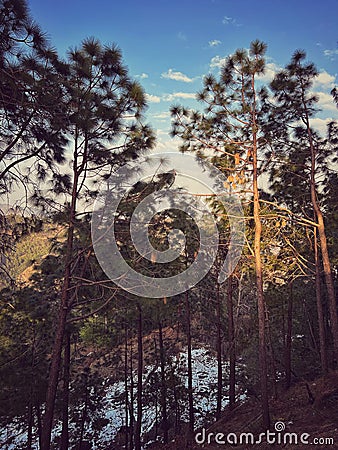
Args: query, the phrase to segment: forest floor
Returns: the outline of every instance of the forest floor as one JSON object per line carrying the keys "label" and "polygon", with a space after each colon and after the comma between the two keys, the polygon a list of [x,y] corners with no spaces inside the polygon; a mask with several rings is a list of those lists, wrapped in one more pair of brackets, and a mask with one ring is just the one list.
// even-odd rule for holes
{"label": "forest floor", "polygon": [[[254,449],[252,450],[285,449],[291,450],[312,448],[331,449],[338,449],[338,372],[334,372],[308,383],[302,381],[294,384],[286,391],[280,393],[277,398],[270,401],[271,429],[269,440],[264,435],[258,444],[259,437],[263,430],[261,423],[260,404],[258,400],[252,398],[237,406],[231,411],[224,411],[222,418],[205,429],[195,431],[195,440],[189,443],[187,439],[187,433],[183,436],[176,436],[172,442],[166,445],[162,444],[153,444],[150,448],[154,450],[181,450],[185,449],[194,450],[206,449],[211,450],[230,448],[245,450]],[[241,433],[250,433],[250,438],[243,435],[241,444]],[[222,433],[217,435],[218,445],[216,442],[216,433]],[[250,440],[253,435],[254,443]]]}

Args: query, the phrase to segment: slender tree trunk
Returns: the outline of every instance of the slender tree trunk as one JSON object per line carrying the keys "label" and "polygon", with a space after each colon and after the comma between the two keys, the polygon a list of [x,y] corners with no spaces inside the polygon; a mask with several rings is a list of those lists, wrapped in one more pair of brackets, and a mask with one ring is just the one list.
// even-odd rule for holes
{"label": "slender tree trunk", "polygon": [[126,429],[125,436],[125,448],[128,449],[129,438],[129,434],[128,431],[130,426],[129,421],[129,415],[128,411],[129,406],[128,405],[129,401],[128,390],[128,333],[127,322],[125,322],[125,329],[124,358],[124,375],[125,397],[125,431]]}
{"label": "slender tree trunk", "polygon": [[230,365],[229,370],[229,408],[232,409],[235,403],[235,395],[236,373],[235,374],[236,366],[236,352],[235,341],[234,318],[233,309],[232,278],[231,274],[228,279],[227,298],[228,322],[228,330],[229,352]]}
{"label": "slender tree trunk", "polygon": [[275,399],[279,398],[278,397],[277,382],[277,373],[276,369],[275,356],[273,344],[270,325],[269,314],[268,310],[266,310],[266,314],[267,334],[267,349],[271,366],[271,377],[273,393]]}
{"label": "slender tree trunk", "polygon": [[254,244],[254,252],[257,294],[258,314],[259,340],[260,383],[261,385],[261,393],[263,424],[266,429],[270,428],[270,419],[268,395],[268,384],[267,379],[268,375],[267,362],[266,335],[266,314],[265,301],[263,289],[263,280],[261,254],[261,243],[262,225],[260,217],[259,192],[258,185],[258,155],[256,113],[255,106],[256,102],[255,93],[254,75],[252,78],[252,91],[254,96],[253,103],[252,119],[253,141],[253,186],[254,208],[254,221],[255,225]]}
{"label": "slender tree trunk", "polygon": [[291,384],[291,377],[292,369],[291,365],[292,343],[292,329],[293,307],[293,284],[291,281],[290,286],[290,290],[288,298],[287,309],[287,327],[286,331],[285,350],[285,385],[286,389],[290,388]]}
{"label": "slender tree trunk", "polygon": [[167,405],[167,389],[165,371],[165,353],[163,339],[162,324],[160,319],[158,325],[159,335],[160,357],[161,379],[161,397],[162,419],[162,423],[164,435],[164,443],[168,443],[168,432],[169,426],[168,428]]}
{"label": "slender tree trunk", "polygon": [[191,327],[190,301],[188,292],[186,292],[186,312],[187,334],[187,360],[188,368],[187,366],[188,386],[188,394],[189,416],[189,434],[190,434],[189,438],[192,438],[194,431],[194,413],[193,394],[192,371],[192,350]]}
{"label": "slender tree trunk", "polygon": [[[69,306],[69,293],[71,274],[71,268],[73,249],[74,227],[77,195],[78,175],[75,169],[70,210],[66,248],[66,254],[64,280],[61,293],[61,299],[57,327],[52,354],[49,374],[46,398],[46,404],[42,429],[42,450],[50,450],[50,445],[53,422],[54,410],[60,370],[62,349]],[[76,167],[77,162],[75,157],[74,163],[74,167]]]}
{"label": "slender tree trunk", "polygon": [[41,413],[41,409],[39,400],[38,400],[35,407],[36,409],[37,425],[38,435],[39,449],[42,450],[42,437],[41,439],[42,434],[42,430]]}
{"label": "slender tree trunk", "polygon": [[314,229],[314,245],[315,267],[315,272],[316,298],[318,321],[319,331],[320,351],[321,365],[323,374],[328,374],[328,363],[326,345],[326,339],[325,326],[321,287],[320,261],[318,253],[317,232],[316,226]]}
{"label": "slender tree trunk", "polygon": [[138,313],[139,311],[138,320],[138,368],[137,391],[137,417],[135,431],[135,450],[141,450],[141,437],[142,415],[142,396],[143,392],[142,390],[143,386],[142,385],[143,363],[143,354],[142,331],[142,312],[140,304],[138,304]]}
{"label": "slender tree trunk", "polygon": [[79,442],[78,444],[79,450],[81,450],[83,441],[84,434],[85,424],[87,420],[88,404],[89,399],[88,384],[88,372],[85,372],[85,401],[81,422],[80,433]]}
{"label": "slender tree trunk", "polygon": [[34,411],[33,407],[34,403],[34,388],[35,384],[34,375],[33,368],[34,370],[35,354],[35,331],[32,344],[31,359],[30,373],[29,390],[28,415],[27,422],[28,426],[27,433],[27,450],[31,450],[32,446],[33,433],[34,417]]}
{"label": "slender tree trunk", "polygon": [[27,430],[27,450],[31,450],[32,448],[33,427],[33,409],[32,398],[32,394],[31,392],[31,397],[29,401],[28,410],[28,416],[27,425],[28,423]]}
{"label": "slender tree trunk", "polygon": [[70,333],[68,330],[65,334],[64,356],[63,375],[63,388],[62,421],[62,430],[60,446],[60,450],[68,450],[69,446],[69,399],[70,377],[70,358],[71,354]]}
{"label": "slender tree trunk", "polygon": [[325,280],[328,296],[330,316],[331,330],[333,339],[334,355],[333,367],[335,368],[338,361],[338,323],[337,306],[330,260],[328,251],[327,242],[324,219],[320,206],[317,199],[316,184],[315,178],[316,170],[316,150],[311,131],[308,113],[305,102],[305,100],[303,100],[305,108],[306,118],[306,123],[311,155],[311,168],[310,185],[311,199],[315,215],[316,215],[320,246],[323,264]]}
{"label": "slender tree trunk", "polygon": [[219,420],[221,415],[222,401],[222,384],[223,379],[222,366],[222,347],[221,324],[221,306],[220,287],[218,281],[217,283],[216,319],[217,323],[217,340],[216,344],[217,352],[217,400],[216,415],[216,419]]}
{"label": "slender tree trunk", "polygon": [[130,450],[134,450],[134,434],[135,426],[134,407],[134,389],[133,368],[133,346],[132,341],[131,339],[130,350],[130,446]]}

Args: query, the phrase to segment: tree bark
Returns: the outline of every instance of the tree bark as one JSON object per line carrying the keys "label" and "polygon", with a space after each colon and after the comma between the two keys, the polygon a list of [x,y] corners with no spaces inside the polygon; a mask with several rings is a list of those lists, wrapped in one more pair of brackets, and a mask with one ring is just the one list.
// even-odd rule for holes
{"label": "tree bark", "polygon": [[167,405],[167,389],[165,371],[165,353],[163,339],[162,324],[160,320],[158,324],[159,336],[160,357],[161,379],[161,397],[162,419],[162,425],[164,436],[164,444],[168,443],[168,432],[169,426],[168,428]]}
{"label": "tree bark", "polygon": [[217,323],[217,341],[216,345],[217,351],[217,400],[216,415],[216,419],[219,420],[221,415],[222,399],[222,381],[223,376],[222,369],[222,347],[221,324],[221,306],[220,287],[217,281],[217,294],[216,313],[217,319],[216,317]]}
{"label": "tree bark", "polygon": [[317,197],[315,176],[316,172],[316,151],[311,129],[307,106],[303,95],[303,103],[305,111],[305,120],[307,131],[311,155],[311,165],[310,186],[311,200],[314,212],[317,219],[317,225],[324,271],[325,281],[328,295],[330,316],[331,328],[334,349],[333,368],[335,368],[338,361],[338,323],[337,306],[330,260],[328,251],[327,242],[324,219]]}
{"label": "tree bark", "polygon": [[60,450],[68,450],[69,446],[69,399],[70,377],[70,358],[71,354],[70,333],[68,330],[65,334],[64,354],[63,377],[63,395],[62,414],[63,412],[62,421],[62,429],[60,446]]}
{"label": "tree bark", "polygon": [[81,450],[83,441],[85,425],[87,419],[88,405],[89,398],[88,385],[88,379],[89,367],[85,372],[85,402],[81,421],[80,434],[78,446],[79,450]]}
{"label": "tree bark", "polygon": [[46,398],[46,404],[42,428],[42,444],[43,450],[50,450],[51,436],[52,431],[55,402],[58,384],[61,361],[61,357],[64,337],[69,305],[69,293],[71,274],[71,268],[73,252],[74,229],[78,182],[77,159],[75,154],[73,166],[74,170],[74,176],[71,201],[69,217],[68,230],[66,248],[65,267],[64,280],[61,293],[61,300],[56,333],[54,343],[49,374]]}
{"label": "tree bark", "polygon": [[232,275],[230,275],[228,279],[227,299],[228,321],[228,330],[229,352],[229,361],[230,365],[229,370],[229,408],[232,409],[235,403],[235,395],[236,373],[235,374],[236,366],[236,356],[235,337],[234,322],[232,288]]}
{"label": "tree bark", "polygon": [[270,426],[270,419],[268,395],[268,384],[267,379],[268,375],[267,364],[266,333],[266,311],[264,294],[263,289],[263,280],[261,254],[261,243],[262,225],[260,217],[259,192],[258,185],[258,152],[257,135],[256,112],[255,108],[256,102],[255,94],[254,75],[252,78],[252,91],[254,95],[253,103],[252,120],[253,148],[252,147],[253,159],[253,186],[254,208],[254,222],[255,226],[254,243],[254,249],[255,269],[257,294],[258,316],[259,338],[259,351],[260,373],[261,397],[262,406],[263,424],[267,430]]}
{"label": "tree bark", "polygon": [[134,449],[134,434],[135,427],[134,406],[134,389],[133,368],[133,344],[131,339],[130,348],[130,445],[129,449],[132,450]]}
{"label": "tree bark", "polygon": [[125,436],[125,448],[128,449],[129,438],[129,434],[128,432],[130,424],[129,423],[129,407],[128,402],[129,404],[128,387],[128,333],[127,322],[125,322],[125,330],[124,334],[125,339],[124,346],[124,375],[125,397],[125,431],[126,429]]}
{"label": "tree bark", "polygon": [[291,365],[292,343],[292,328],[293,306],[293,285],[291,281],[290,286],[290,290],[288,298],[287,307],[287,326],[286,330],[285,351],[285,385],[286,389],[290,388],[291,384],[291,379],[292,369]]}
{"label": "tree bark", "polygon": [[139,302],[137,306],[138,308],[138,367],[137,390],[137,416],[135,430],[135,450],[141,450],[141,437],[142,415],[142,401],[143,387],[142,383],[143,365],[143,353],[142,330],[142,310]]}
{"label": "tree bark", "polygon": [[192,371],[192,350],[191,327],[190,301],[188,292],[186,292],[186,312],[187,334],[187,361],[188,391],[189,418],[189,434],[190,434],[189,438],[191,439],[193,435],[194,431],[194,415],[193,394]]}
{"label": "tree bark", "polygon": [[324,375],[328,373],[328,363],[326,345],[326,339],[325,326],[323,306],[322,300],[321,279],[320,261],[318,253],[317,230],[314,226],[314,245],[315,267],[315,273],[316,297],[317,311],[319,331],[320,353],[322,372]]}

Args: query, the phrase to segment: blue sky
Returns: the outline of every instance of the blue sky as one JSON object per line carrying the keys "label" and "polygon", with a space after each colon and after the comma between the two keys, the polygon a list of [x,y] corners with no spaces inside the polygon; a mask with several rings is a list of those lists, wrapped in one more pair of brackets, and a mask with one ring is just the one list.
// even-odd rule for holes
{"label": "blue sky", "polygon": [[70,47],[79,46],[84,37],[95,36],[105,43],[116,43],[122,50],[124,61],[129,68],[131,75],[139,80],[148,94],[149,106],[146,115],[147,120],[157,131],[160,150],[172,150],[178,145],[167,135],[170,129],[169,108],[174,102],[190,106],[198,105],[192,97],[201,88],[203,76],[211,71],[217,74],[222,59],[238,48],[248,48],[251,41],[257,38],[267,43],[267,71],[265,79],[269,80],[277,69],[285,65],[295,50],[300,48],[307,52],[308,59],[315,63],[321,73],[313,89],[319,93],[320,105],[323,110],[313,124],[319,129],[323,129],[325,118],[338,118],[338,111],[332,103],[329,93],[333,86],[338,84],[338,0],[324,0],[320,2],[311,2],[307,0],[179,0],[138,1],[134,0],[115,1],[111,0],[61,0],[57,1],[43,0],[28,0],[32,16],[47,33],[52,43],[63,56]]}

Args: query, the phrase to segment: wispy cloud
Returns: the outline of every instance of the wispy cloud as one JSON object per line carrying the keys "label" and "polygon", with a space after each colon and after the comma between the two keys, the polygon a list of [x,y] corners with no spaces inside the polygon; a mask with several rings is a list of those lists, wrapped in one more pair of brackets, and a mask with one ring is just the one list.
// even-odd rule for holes
{"label": "wispy cloud", "polygon": [[159,120],[165,120],[169,118],[171,117],[169,116],[171,116],[169,111],[162,111],[164,112],[157,113],[152,115],[153,118]]}
{"label": "wispy cloud", "polygon": [[149,77],[148,74],[144,73],[143,73],[139,75],[136,75],[136,78],[143,79],[145,79]]}
{"label": "wispy cloud", "polygon": [[338,49],[333,50],[331,49],[327,49],[323,51],[325,56],[330,58],[332,61],[335,60],[338,55]]}
{"label": "wispy cloud", "polygon": [[236,26],[238,27],[243,25],[239,23],[238,23],[236,19],[231,17],[225,16],[224,17],[222,21],[223,24],[226,25],[231,25]]}
{"label": "wispy cloud", "polygon": [[182,32],[181,31],[177,33],[177,38],[183,41],[186,41],[187,40],[187,36]]}
{"label": "wispy cloud", "polygon": [[193,93],[180,92],[176,92],[171,94],[166,94],[163,96],[163,100],[166,101],[172,101],[179,98],[186,99],[195,99],[197,94]]}
{"label": "wispy cloud", "polygon": [[194,80],[181,72],[177,71],[172,70],[174,69],[170,69],[166,72],[161,74],[161,77],[178,81],[189,83],[193,81]]}
{"label": "wispy cloud", "polygon": [[159,103],[161,100],[162,99],[158,96],[150,94],[146,94],[146,100],[150,103]]}
{"label": "wispy cloud", "polygon": [[208,43],[210,47],[214,47],[220,45],[221,43],[221,41],[219,40],[210,40],[212,41],[208,41],[210,42]]}

